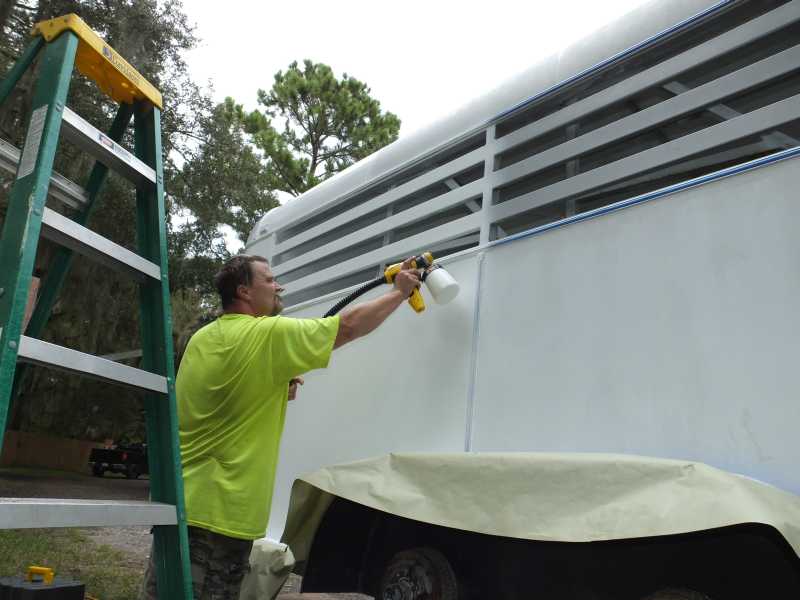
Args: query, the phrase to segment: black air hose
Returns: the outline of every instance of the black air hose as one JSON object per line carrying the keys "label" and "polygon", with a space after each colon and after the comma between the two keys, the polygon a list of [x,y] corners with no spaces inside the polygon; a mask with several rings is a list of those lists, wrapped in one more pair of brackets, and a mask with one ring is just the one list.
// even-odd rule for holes
{"label": "black air hose", "polygon": [[387,283],[385,277],[382,276],[363,285],[355,290],[335,304],[332,308],[325,313],[323,317],[328,317],[336,315],[340,310],[357,298],[369,291],[378,287],[383,284]]}

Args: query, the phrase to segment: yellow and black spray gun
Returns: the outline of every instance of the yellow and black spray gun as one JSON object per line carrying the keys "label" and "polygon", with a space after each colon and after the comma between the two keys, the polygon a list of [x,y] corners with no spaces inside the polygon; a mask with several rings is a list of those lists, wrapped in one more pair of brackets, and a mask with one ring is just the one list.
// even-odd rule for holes
{"label": "yellow and black spray gun", "polygon": [[[437,304],[446,304],[456,297],[459,291],[459,284],[439,265],[434,263],[433,255],[428,251],[412,258],[411,263],[411,268],[423,271],[420,278],[426,285]],[[336,314],[345,306],[363,294],[383,284],[392,284],[396,275],[400,272],[403,263],[397,263],[387,267],[382,276],[359,287],[332,307],[324,316],[328,317]],[[425,303],[419,289],[414,289],[408,300],[409,305],[418,313],[425,311]]]}

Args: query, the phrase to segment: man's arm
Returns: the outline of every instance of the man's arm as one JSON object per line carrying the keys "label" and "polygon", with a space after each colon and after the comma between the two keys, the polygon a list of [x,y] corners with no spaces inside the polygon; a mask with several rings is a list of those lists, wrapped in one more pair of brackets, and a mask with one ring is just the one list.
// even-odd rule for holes
{"label": "man's arm", "polygon": [[393,289],[379,298],[360,304],[341,313],[339,328],[334,344],[335,349],[353,340],[368,334],[375,329],[410,296],[411,292],[420,285],[419,274],[411,268],[409,258],[395,277]]}

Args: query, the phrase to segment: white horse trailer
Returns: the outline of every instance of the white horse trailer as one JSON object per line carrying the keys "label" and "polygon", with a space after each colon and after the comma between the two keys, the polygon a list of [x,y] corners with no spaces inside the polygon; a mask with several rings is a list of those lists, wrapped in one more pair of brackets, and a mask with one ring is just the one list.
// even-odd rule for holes
{"label": "white horse trailer", "polygon": [[[459,297],[446,306],[431,305],[420,315],[403,306],[380,330],[335,352],[329,369],[310,373],[297,401],[289,405],[269,531],[275,537],[283,530],[293,482],[302,474],[333,464],[398,452],[461,453],[483,457],[492,452],[602,453],[700,462],[784,489],[794,502],[800,491],[800,386],[795,369],[800,350],[800,98],[800,1],[741,1],[663,0],[650,2],[423,131],[401,139],[262,218],[247,242],[246,252],[266,256],[285,289],[288,317],[318,317],[356,285],[379,276],[386,265],[428,249],[462,285]],[[305,589],[361,589],[386,598],[427,598],[396,583],[416,567],[457,576],[459,589],[431,598],[520,597],[520,591],[490,591],[475,577],[478,549],[446,528],[425,535],[422,517],[387,515],[363,502],[336,501],[318,531],[345,531],[352,549],[336,554],[332,534],[298,554],[307,567]],[[680,530],[662,539],[708,570],[689,586],[673,568],[674,581],[643,566],[672,560],[641,545],[621,562],[593,546],[590,560],[558,545],[559,564],[602,564],[620,588],[587,583],[578,592],[546,587],[558,569],[525,569],[550,595],[533,596],[534,583],[526,582],[530,597],[639,599],[649,584],[684,585],[718,599],[800,597],[798,546],[789,539],[800,523],[788,517],[783,525],[754,530],[786,559],[730,541],[719,546]],[[439,554],[399,555],[408,546],[437,546]],[[503,533],[508,546],[493,555],[508,562],[515,535]],[[388,576],[377,558],[395,560]]]}

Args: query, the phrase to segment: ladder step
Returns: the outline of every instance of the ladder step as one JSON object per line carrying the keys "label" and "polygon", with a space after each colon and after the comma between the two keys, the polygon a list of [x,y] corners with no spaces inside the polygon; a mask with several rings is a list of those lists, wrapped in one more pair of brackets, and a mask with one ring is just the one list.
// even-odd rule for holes
{"label": "ladder step", "polygon": [[48,208],[44,208],[42,220],[42,236],[65,247],[90,258],[115,270],[125,272],[139,278],[147,276],[157,280],[161,280],[161,271],[159,266],[147,260],[135,253],[82,226],[68,218]]}
{"label": "ladder step", "polygon": [[154,502],[129,500],[123,501],[39,498],[0,498],[0,529],[11,529],[96,526],[101,527],[172,525],[177,524],[175,505]]}
{"label": "ladder step", "polygon": [[19,361],[84,375],[107,382],[121,384],[139,389],[167,394],[167,382],[165,377],[92,355],[67,348],[26,336],[21,336],[18,355]]}
{"label": "ladder step", "polygon": [[[51,176],[48,192],[49,197],[73,209],[79,210],[85,207],[88,202],[88,196],[84,189],[70,180],[54,171]],[[0,169],[4,170],[13,176],[15,175],[21,151],[13,145],[0,138]]]}
{"label": "ladder step", "polygon": [[102,132],[94,127],[66,106],[63,112],[63,131],[66,138],[77,146],[131,181],[138,186],[156,183],[156,175],[154,170]]}

